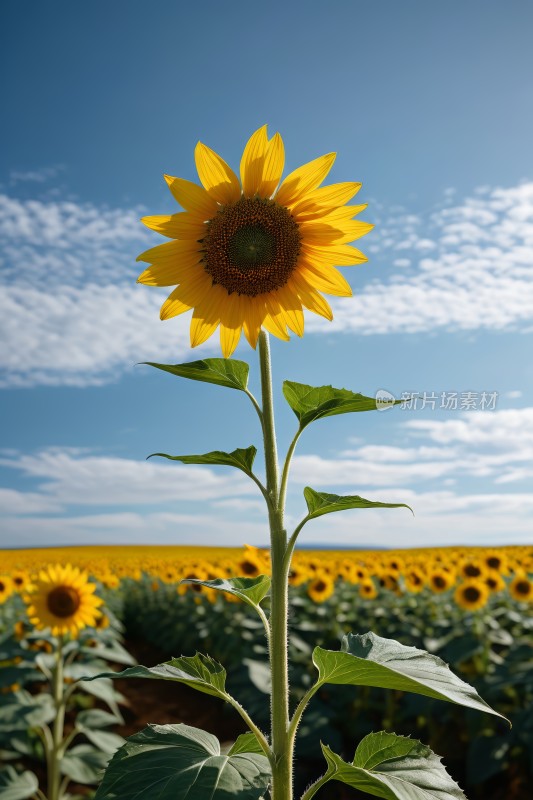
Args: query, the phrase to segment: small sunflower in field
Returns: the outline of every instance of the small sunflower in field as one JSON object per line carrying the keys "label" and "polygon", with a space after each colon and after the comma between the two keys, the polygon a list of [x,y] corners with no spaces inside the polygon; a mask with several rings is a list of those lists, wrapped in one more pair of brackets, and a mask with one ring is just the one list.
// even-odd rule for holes
{"label": "small sunflower in field", "polygon": [[455,575],[447,570],[442,568],[438,568],[431,571],[428,577],[428,585],[433,593],[443,593],[450,589],[455,584]]}
{"label": "small sunflower in field", "polygon": [[11,579],[14,591],[20,592],[24,590],[29,583],[30,579],[28,573],[24,571],[20,570],[16,570],[11,573]]}
{"label": "small sunflower in field", "polygon": [[366,577],[360,581],[358,591],[361,598],[368,599],[372,599],[377,598],[378,592],[374,583],[371,577]]}
{"label": "small sunflower in field", "polygon": [[506,585],[505,581],[502,576],[498,571],[494,570],[488,570],[483,579],[483,580],[488,587],[491,593],[498,593],[506,589]]}
{"label": "small sunflower in field", "polygon": [[517,573],[509,585],[509,591],[514,599],[524,602],[529,602],[533,601],[533,582],[528,577],[526,573]]}
{"label": "small sunflower in field", "polygon": [[247,549],[247,552],[238,560],[236,565],[240,575],[247,577],[256,577],[265,573],[265,566],[264,559],[252,549]]}
{"label": "small sunflower in field", "polygon": [[490,593],[488,586],[482,580],[470,579],[460,584],[456,589],[454,596],[455,603],[465,610],[477,610],[485,606],[489,597]]}
{"label": "small sunflower in field", "polygon": [[299,563],[294,559],[290,568],[288,579],[290,585],[295,586],[299,586],[308,581],[310,576],[309,572],[303,565]]}
{"label": "small sunflower in field", "polygon": [[504,552],[499,550],[487,550],[482,557],[482,561],[486,567],[490,570],[496,571],[502,575],[507,575],[509,571],[508,559]]}
{"label": "small sunflower in field", "polygon": [[304,331],[304,308],[331,320],[333,312],[321,293],[339,296],[352,296],[351,288],[336,266],[350,266],[367,262],[366,256],[349,244],[369,232],[374,225],[354,219],[367,205],[345,205],[359,191],[361,183],[351,182],[321,186],[336,159],[333,152],[308,163],[289,174],[278,188],[284,167],[284,144],[278,132],[269,140],[266,125],[256,131],[245,146],[240,165],[240,179],[220,156],[201,142],[196,145],[195,160],[201,186],[183,179],[165,175],[169,189],[184,211],[176,214],[144,217],[142,221],[149,228],[173,240],[143,252],[137,259],[151,265],[138,277],[138,282],[153,286],[176,286],[161,308],[161,319],[171,318],[193,309],[190,334],[192,348],[203,343],[220,327],[220,338],[223,355],[229,358],[237,345],[243,329],[249,344],[255,349],[261,327],[284,340],[289,340],[288,328],[301,337]]}
{"label": "small sunflower in field", "polygon": [[9,598],[13,592],[13,585],[11,580],[8,576],[4,575],[0,575],[0,604]]}
{"label": "small sunflower in field", "polygon": [[460,567],[460,573],[462,577],[468,580],[482,578],[489,567],[486,567],[482,560],[471,558],[463,562]]}
{"label": "small sunflower in field", "polygon": [[33,626],[39,630],[50,628],[53,636],[60,636],[69,633],[73,636],[77,635],[78,631],[86,627],[94,627],[97,619],[100,615],[99,608],[103,603],[102,599],[95,595],[96,584],[89,581],[88,574],[68,564],[66,566],[52,565],[41,571],[28,589],[26,599],[28,617]]}
{"label": "small sunflower in field", "polygon": [[411,593],[418,593],[423,590],[426,583],[426,579],[423,571],[420,567],[412,566],[405,571],[404,578],[404,582],[406,590]]}
{"label": "small sunflower in field", "polygon": [[321,603],[327,600],[334,593],[335,587],[335,582],[329,574],[324,574],[318,573],[307,586],[307,595],[316,603]]}

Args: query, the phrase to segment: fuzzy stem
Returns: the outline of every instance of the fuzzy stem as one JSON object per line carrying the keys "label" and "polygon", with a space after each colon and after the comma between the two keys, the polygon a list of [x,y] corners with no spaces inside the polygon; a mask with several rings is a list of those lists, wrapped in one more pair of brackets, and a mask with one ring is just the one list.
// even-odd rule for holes
{"label": "fuzzy stem", "polygon": [[269,340],[268,335],[262,331],[259,337],[259,353],[261,380],[263,427],[267,491],[270,498],[269,515],[272,573],[270,623],[270,661],[272,682],[271,697],[271,742],[273,757],[271,796],[272,800],[292,800],[292,749],[289,730],[288,644],[287,638],[288,620],[288,573],[284,562],[287,543],[287,536],[284,526],[284,508],[279,495],[279,470],[274,419],[274,410]]}
{"label": "fuzzy stem", "polygon": [[52,742],[48,758],[48,800],[60,800],[62,794],[61,789],[61,772],[60,767],[64,728],[65,705],[63,667],[63,637],[59,636],[56,654],[56,662],[52,671],[52,692],[55,709],[55,717],[52,729]]}

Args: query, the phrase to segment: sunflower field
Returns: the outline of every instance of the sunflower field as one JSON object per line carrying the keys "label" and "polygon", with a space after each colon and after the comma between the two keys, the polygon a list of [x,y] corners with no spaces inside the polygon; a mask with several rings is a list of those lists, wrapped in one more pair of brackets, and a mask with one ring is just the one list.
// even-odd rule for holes
{"label": "sunflower field", "polygon": [[[149,667],[171,658],[193,656],[197,649],[208,653],[226,668],[231,692],[265,727],[268,722],[270,689],[267,650],[262,624],[236,593],[216,591],[199,583],[239,575],[249,579],[269,574],[269,551],[248,547],[241,549],[178,547],[96,547],[1,552],[0,586],[0,799],[92,797],[109,757],[147,721],[161,724],[177,720],[193,724],[199,721],[223,741],[232,741],[246,729],[236,712],[213,697],[198,696],[187,686],[152,681],[99,678],[141,662]],[[302,768],[297,780],[301,789],[319,773],[320,741],[343,752],[354,739],[381,728],[418,736],[439,752],[470,798],[521,800],[529,796],[533,769],[533,547],[507,547],[372,551],[297,551],[291,569],[290,663],[292,696],[297,703],[311,683],[310,654],[316,642],[333,647],[347,631],[373,632],[440,656],[461,677],[475,687],[493,708],[513,722],[511,731],[498,716],[478,715],[426,697],[362,686],[348,694],[339,686],[322,687],[302,725],[297,754]],[[326,786],[323,797],[354,797],[358,794],[329,794]],[[55,660],[58,640],[64,642],[60,660]]]}

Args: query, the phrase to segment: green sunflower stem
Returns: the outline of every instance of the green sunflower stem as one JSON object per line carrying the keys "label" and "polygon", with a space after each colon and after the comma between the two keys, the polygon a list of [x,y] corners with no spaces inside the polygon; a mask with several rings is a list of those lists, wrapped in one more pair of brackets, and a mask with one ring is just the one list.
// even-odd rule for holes
{"label": "green sunflower stem", "polygon": [[50,745],[50,751],[47,755],[48,773],[48,800],[61,800],[62,793],[61,788],[61,761],[63,746],[65,707],[63,666],[63,638],[60,634],[58,641],[58,646],[56,652],[56,660],[52,672],[52,693],[55,709],[55,716],[52,729],[52,741]]}
{"label": "green sunflower stem", "polygon": [[259,353],[261,378],[263,426],[267,489],[270,500],[269,515],[272,572],[270,626],[270,661],[272,685],[271,692],[271,742],[273,755],[271,800],[292,800],[292,743],[289,728],[288,636],[288,571],[285,561],[287,545],[287,534],[284,528],[284,503],[279,494],[279,471],[275,430],[270,351],[268,334],[261,331],[259,338]]}

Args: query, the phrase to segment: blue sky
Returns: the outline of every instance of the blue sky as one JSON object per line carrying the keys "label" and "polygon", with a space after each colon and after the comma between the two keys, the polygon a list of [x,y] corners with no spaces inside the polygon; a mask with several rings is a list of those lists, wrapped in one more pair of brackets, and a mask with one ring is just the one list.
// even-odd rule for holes
{"label": "blue sky", "polygon": [[[427,395],[416,407],[326,419],[307,430],[295,457],[287,523],[296,524],[303,512],[302,487],[411,504],[415,510],[351,512],[325,517],[307,526],[302,540],[308,545],[393,546],[532,542],[533,523],[533,364],[530,353],[533,328],[533,54],[530,44],[533,8],[526,0],[427,3],[423,0],[363,2],[220,3],[116,2],[26,4],[5,0],[0,29],[5,123],[0,162],[0,392],[2,428],[0,459],[0,547],[104,543],[266,543],[265,517],[255,487],[237,472],[144,461],[149,452],[195,453],[260,444],[256,421],[245,397],[220,388],[180,380],[135,363],[145,360],[175,363],[219,355],[217,336],[193,352],[188,345],[188,316],[161,323],[157,311],[167,291],[136,285],[138,252],[163,240],[140,225],[140,216],[178,210],[162,178],[164,172],[197,181],[192,150],[199,138],[237,168],[246,138],[263,123],[282,134],[286,149],[286,172],[332,149],[339,154],[327,182],[362,180],[361,201],[370,204],[363,217],[377,226],[361,243],[370,263],[344,270],[355,296],[335,302],[333,324],[308,314],[304,339],[273,343],[274,378],[349,388],[373,396],[379,390]],[[278,391],[278,423],[281,451],[290,440],[295,421]],[[257,386],[256,354],[243,342],[234,355],[251,363],[253,384]],[[497,394],[495,408],[481,409],[482,393]],[[440,408],[454,391],[458,408]],[[476,409],[466,409],[468,391]]]}

